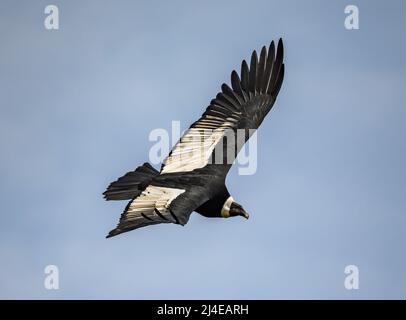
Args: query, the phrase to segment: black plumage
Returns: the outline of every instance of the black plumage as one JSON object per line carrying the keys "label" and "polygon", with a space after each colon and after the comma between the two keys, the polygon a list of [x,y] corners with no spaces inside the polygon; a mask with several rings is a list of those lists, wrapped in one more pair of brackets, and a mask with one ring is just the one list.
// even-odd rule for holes
{"label": "black plumage", "polygon": [[[221,85],[221,92],[212,100],[200,119],[192,124],[189,129],[172,150],[163,164],[160,171],[155,170],[150,164],[146,163],[110,184],[104,194],[106,200],[124,200],[131,199],[121,216],[118,226],[109,233],[108,237],[152,224],[165,223],[186,224],[191,213],[195,211],[206,217],[218,217],[243,216],[248,218],[248,214],[230,195],[224,182],[232,163],[242,146],[238,141],[228,138],[228,133],[236,134],[238,130],[245,130],[244,143],[260,125],[274,104],[284,79],[283,44],[280,38],[275,54],[274,41],[270,44],[269,49],[262,47],[259,58],[255,50],[252,54],[249,68],[246,60],[242,62],[240,76],[235,70],[231,74],[231,88],[226,84]],[[223,161],[213,163],[217,155]],[[197,157],[192,151],[203,150]],[[185,157],[191,152],[191,157]]]}

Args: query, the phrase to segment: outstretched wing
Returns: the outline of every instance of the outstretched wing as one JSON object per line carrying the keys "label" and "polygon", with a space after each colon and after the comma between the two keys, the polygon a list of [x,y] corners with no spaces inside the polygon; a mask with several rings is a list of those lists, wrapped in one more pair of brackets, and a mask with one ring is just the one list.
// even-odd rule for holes
{"label": "outstretched wing", "polygon": [[[252,52],[250,68],[244,59],[241,68],[241,79],[235,70],[231,75],[231,89],[226,83],[221,86],[222,91],[213,99],[200,119],[193,124],[174,147],[164,162],[161,168],[161,174],[179,172],[186,172],[205,167],[214,161],[214,152],[221,145],[222,155],[221,159],[228,162],[223,164],[230,164],[235,159],[227,159],[228,150],[232,150],[235,158],[242,146],[249,138],[253,132],[247,129],[257,129],[273,105],[281,87],[284,75],[283,52],[283,44],[280,38],[275,55],[275,42],[271,43],[268,50],[264,45],[258,59],[256,51]],[[238,141],[237,129],[245,130],[242,143]],[[234,135],[234,138],[229,138],[230,134]],[[227,169],[222,173],[227,174]],[[224,142],[228,143],[224,146]]]}
{"label": "outstretched wing", "polygon": [[157,176],[147,188],[129,202],[121,216],[120,220],[116,228],[108,233],[107,238],[142,227],[162,223],[171,223],[185,225],[189,219],[191,213],[210,198],[210,192],[207,188],[211,176],[203,174],[198,175],[194,174],[192,176],[174,175]]}

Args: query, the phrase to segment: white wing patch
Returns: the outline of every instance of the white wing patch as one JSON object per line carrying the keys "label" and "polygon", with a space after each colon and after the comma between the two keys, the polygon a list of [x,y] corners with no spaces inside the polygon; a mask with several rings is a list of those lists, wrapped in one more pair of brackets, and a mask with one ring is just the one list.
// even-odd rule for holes
{"label": "white wing patch", "polygon": [[194,127],[191,127],[174,147],[170,155],[165,159],[161,174],[177,172],[183,172],[192,171],[196,169],[205,167],[209,162],[211,156],[216,146],[224,136],[227,130],[232,129],[238,120],[234,118],[227,118],[225,122],[224,119],[211,116],[207,116],[196,123]]}
{"label": "white wing patch", "polygon": [[[145,219],[146,218],[152,220],[162,219],[159,214],[163,216],[167,220],[172,221],[173,219],[169,210],[169,207],[172,201],[178,197],[181,194],[185,192],[185,190],[181,189],[163,187],[153,186],[149,185],[136,199],[134,199],[131,203],[127,209],[126,214],[126,221],[141,219]],[[156,212],[157,209],[159,213]]]}

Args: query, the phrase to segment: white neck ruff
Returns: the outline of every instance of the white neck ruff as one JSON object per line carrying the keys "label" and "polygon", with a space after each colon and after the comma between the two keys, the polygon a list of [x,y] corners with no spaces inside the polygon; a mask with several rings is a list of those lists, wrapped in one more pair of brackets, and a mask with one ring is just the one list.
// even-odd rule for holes
{"label": "white neck ruff", "polygon": [[232,203],[234,201],[233,197],[230,196],[225,202],[223,206],[221,211],[221,215],[223,218],[227,218],[230,217],[230,207]]}

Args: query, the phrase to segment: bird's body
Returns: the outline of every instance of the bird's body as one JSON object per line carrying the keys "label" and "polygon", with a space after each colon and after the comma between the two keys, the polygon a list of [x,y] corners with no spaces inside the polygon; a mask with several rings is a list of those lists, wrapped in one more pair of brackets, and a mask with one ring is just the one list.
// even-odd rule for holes
{"label": "bird's body", "polygon": [[234,70],[231,75],[232,88],[223,83],[222,90],[210,104],[200,119],[194,123],[174,147],[158,172],[148,162],[110,184],[104,195],[107,200],[124,200],[131,199],[124,211],[117,227],[109,233],[109,237],[151,224],[166,223],[186,224],[191,213],[195,211],[206,217],[220,217],[243,216],[248,218],[248,214],[230,195],[225,184],[226,175],[242,146],[259,126],[274,104],[282,83],[284,74],[283,53],[283,45],[280,39],[276,53],[273,41],[268,49],[262,48],[259,61],[255,50],[252,55],[250,69],[244,60],[241,69],[241,79]]}

